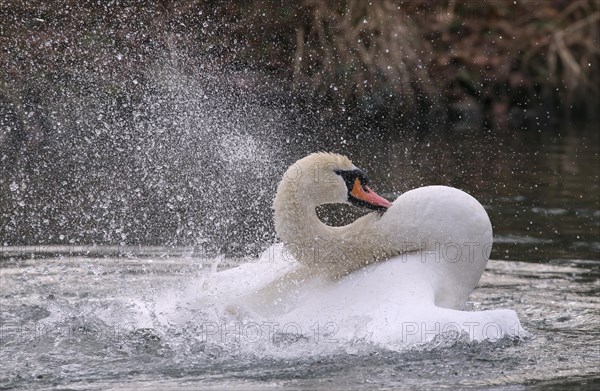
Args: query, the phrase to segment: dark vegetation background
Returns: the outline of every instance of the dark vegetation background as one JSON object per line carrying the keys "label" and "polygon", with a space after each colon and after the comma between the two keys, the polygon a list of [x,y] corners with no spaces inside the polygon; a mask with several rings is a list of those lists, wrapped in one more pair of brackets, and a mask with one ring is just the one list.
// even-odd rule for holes
{"label": "dark vegetation background", "polygon": [[[164,244],[197,244],[217,238],[226,243],[271,239],[272,230],[255,230],[264,220],[260,213],[249,217],[246,210],[269,204],[276,159],[284,159],[284,146],[344,122],[347,128],[377,127],[377,133],[439,132],[466,118],[475,127],[499,133],[558,118],[591,120],[598,115],[600,90],[599,7],[597,0],[463,1],[459,0],[287,1],[38,1],[0,0],[0,245],[33,243]],[[233,185],[220,187],[218,197],[207,192],[206,182],[251,175],[265,194],[245,194]],[[253,162],[238,161],[234,156],[259,150],[252,143],[270,137],[271,157],[262,162],[263,177],[249,171]],[[228,156],[217,155],[233,132],[242,137],[228,147]],[[210,218],[221,221],[219,227],[205,228],[205,222]],[[228,209],[229,221],[214,211]],[[220,163],[234,164],[226,172]],[[236,198],[235,206],[224,201]]]}
{"label": "dark vegetation background", "polygon": [[495,115],[504,114],[513,107],[542,107],[563,115],[577,108],[595,114],[599,95],[599,35],[600,15],[597,0],[463,1],[459,0],[365,1],[159,1],[23,1],[1,0],[0,7],[1,76],[3,99],[27,104],[34,98],[45,99],[44,89],[60,80],[75,78],[84,71],[105,73],[104,79],[115,83],[131,79],[131,72],[165,59],[165,52],[180,58],[182,67],[191,70],[211,57],[211,65],[220,69],[268,72],[278,77],[303,94],[329,104],[332,109],[346,108],[368,113],[414,114],[417,109],[437,108],[464,101],[476,102]]}

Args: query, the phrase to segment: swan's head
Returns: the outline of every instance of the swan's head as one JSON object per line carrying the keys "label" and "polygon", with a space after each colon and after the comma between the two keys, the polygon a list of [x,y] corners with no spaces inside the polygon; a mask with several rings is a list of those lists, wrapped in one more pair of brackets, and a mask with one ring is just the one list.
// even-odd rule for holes
{"label": "swan's head", "polygon": [[299,160],[287,170],[280,186],[291,183],[295,184],[294,189],[300,201],[312,207],[330,203],[350,203],[357,206],[362,206],[375,210],[384,211],[391,206],[390,202],[377,194],[367,186],[369,181],[367,175],[353,164],[347,157],[338,154],[326,153],[314,153]]}

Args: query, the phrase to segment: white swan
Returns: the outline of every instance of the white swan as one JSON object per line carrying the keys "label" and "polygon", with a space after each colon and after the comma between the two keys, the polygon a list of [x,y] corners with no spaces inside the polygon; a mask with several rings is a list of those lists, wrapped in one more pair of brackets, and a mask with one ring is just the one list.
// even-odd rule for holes
{"label": "white swan", "polygon": [[[308,328],[317,322],[337,325],[336,336],[349,339],[363,337],[379,343],[414,343],[425,342],[446,331],[466,332],[474,340],[492,339],[507,335],[525,335],[516,314],[511,309],[476,312],[463,311],[467,299],[482,275],[490,254],[492,241],[492,228],[485,209],[471,196],[457,189],[443,186],[428,186],[404,193],[393,204],[378,195],[367,186],[367,176],[344,156],[326,153],[316,153],[299,160],[287,170],[279,185],[274,202],[276,231],[283,243],[268,250],[259,261],[218,273],[219,285],[230,287],[225,294],[229,303],[237,303],[234,311],[243,311],[270,321],[291,322]],[[344,227],[329,227],[318,219],[315,208],[323,203],[349,203],[377,210]]]}

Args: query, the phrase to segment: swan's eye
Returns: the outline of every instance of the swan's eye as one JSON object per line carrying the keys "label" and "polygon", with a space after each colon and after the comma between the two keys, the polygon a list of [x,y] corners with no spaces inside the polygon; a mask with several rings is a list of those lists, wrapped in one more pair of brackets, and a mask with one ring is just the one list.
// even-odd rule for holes
{"label": "swan's eye", "polygon": [[380,211],[384,211],[391,206],[391,203],[378,195],[367,186],[368,178],[364,172],[358,169],[352,170],[336,170],[335,173],[341,176],[344,180],[348,190],[348,201],[357,206],[361,206]]}
{"label": "swan's eye", "polygon": [[367,185],[369,181],[367,176],[362,170],[358,169],[352,170],[335,170],[334,172],[342,177],[350,193],[353,189],[357,178],[363,187]]}

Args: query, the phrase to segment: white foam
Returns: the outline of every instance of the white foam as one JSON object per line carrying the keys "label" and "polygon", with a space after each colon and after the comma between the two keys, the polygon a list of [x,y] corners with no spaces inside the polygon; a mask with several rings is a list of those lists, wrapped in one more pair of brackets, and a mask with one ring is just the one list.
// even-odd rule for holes
{"label": "white foam", "polygon": [[522,337],[527,335],[514,311],[503,309],[473,312],[435,307],[432,289],[426,277],[419,273],[419,260],[402,257],[372,265],[335,282],[330,282],[318,277],[311,277],[295,281],[286,277],[298,272],[301,268],[280,243],[269,248],[257,261],[223,271],[207,273],[202,280],[193,280],[185,289],[168,291],[157,299],[153,314],[147,313],[141,317],[154,318],[163,326],[178,326],[193,324],[198,327],[198,338],[207,342],[222,344],[233,342],[256,351],[259,345],[263,351],[273,345],[286,354],[298,354],[299,350],[290,350],[288,345],[296,343],[303,345],[302,355],[308,347],[312,351],[324,352],[341,348],[350,349],[357,344],[382,346],[388,349],[399,350],[449,338],[472,341],[496,340],[506,337]]}

